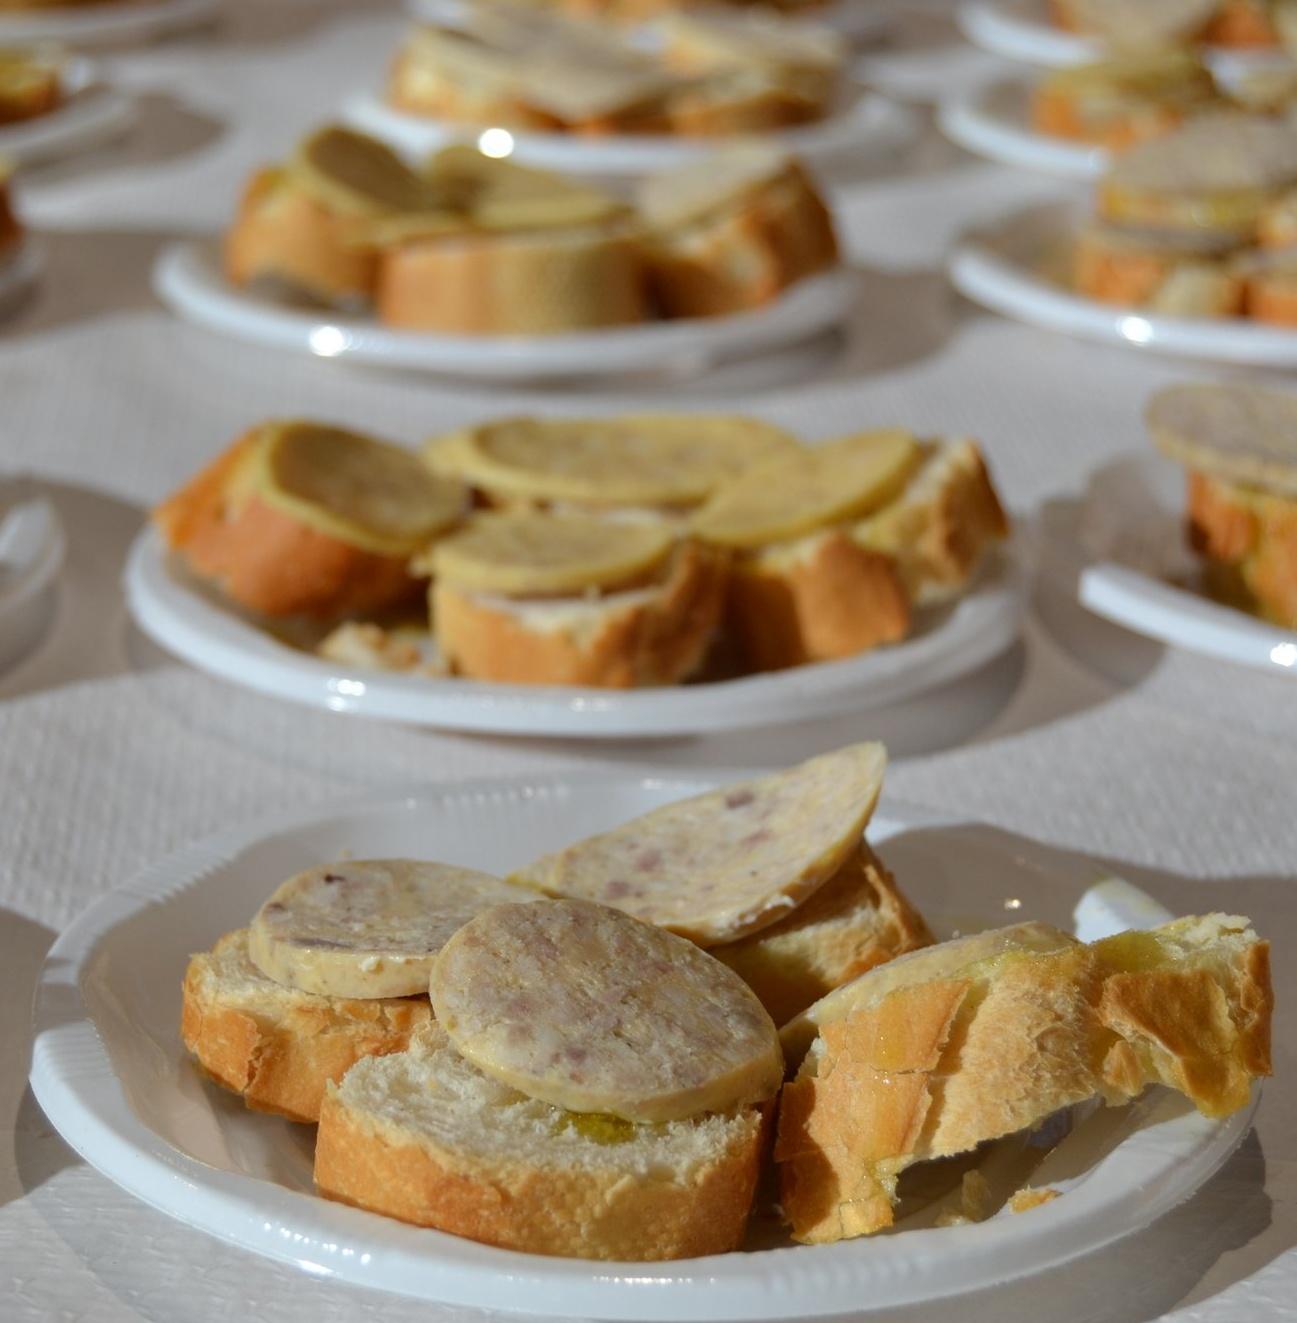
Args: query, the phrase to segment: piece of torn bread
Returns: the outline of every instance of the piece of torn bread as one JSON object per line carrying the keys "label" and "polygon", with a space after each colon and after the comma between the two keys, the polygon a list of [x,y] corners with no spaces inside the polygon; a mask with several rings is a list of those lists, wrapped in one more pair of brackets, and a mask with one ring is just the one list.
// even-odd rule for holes
{"label": "piece of torn bread", "polygon": [[318,1120],[327,1083],[340,1079],[360,1058],[404,1050],[413,1031],[432,1017],[427,996],[361,1000],[324,997],[286,987],[266,977],[250,960],[247,928],[222,936],[211,952],[192,955],[183,982],[181,1038],[210,1079],[240,1095],[250,1109],[278,1114],[306,1124]]}
{"label": "piece of torn bread", "polygon": [[876,966],[930,943],[933,939],[923,918],[900,891],[893,876],[867,844],[863,843],[830,880],[782,920],[748,937],[710,948],[709,953],[733,969],[752,988],[776,1024],[783,1025],[832,990]]}
{"label": "piece of torn bread", "polygon": [[986,1141],[1036,1126],[1054,1113],[1097,1096],[1112,1105],[1128,1101],[1156,1082],[1180,1090],[1207,1116],[1225,1116],[1247,1104],[1254,1078],[1270,1074],[1271,991],[1267,943],[1258,939],[1245,918],[1213,914],[1046,953],[1008,951],[934,979],[908,984],[882,978],[877,1000],[867,996],[870,973],[858,980],[856,1002],[847,1017],[824,1023],[795,1080],[782,1091],[777,1149],[783,1209],[797,1241],[820,1244],[874,1232],[891,1225],[898,1174],[918,1161],[963,1153]]}
{"label": "piece of torn bread", "polygon": [[315,1156],[315,1187],[325,1197],[493,1245],[539,1254],[607,1260],[663,1260],[726,1252],[742,1243],[755,1192],[763,1138],[762,1110],[756,1107],[659,1124],[636,1124],[596,1113],[576,1114],[531,1098],[483,1073],[457,1053],[434,1021],[415,1036],[407,1052],[358,1062],[338,1085],[331,1086],[322,1109]]}
{"label": "piece of torn bread", "polygon": [[832,217],[814,182],[799,163],[768,147],[748,144],[646,179],[639,188],[638,204],[649,232],[646,247],[651,287],[659,306],[666,317],[700,317],[734,313],[763,305],[800,280],[837,265],[839,253]]}

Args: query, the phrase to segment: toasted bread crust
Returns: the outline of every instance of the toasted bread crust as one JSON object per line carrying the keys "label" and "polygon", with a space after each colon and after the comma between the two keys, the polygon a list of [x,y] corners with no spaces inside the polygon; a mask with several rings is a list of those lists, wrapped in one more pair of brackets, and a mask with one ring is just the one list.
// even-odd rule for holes
{"label": "toasted bread crust", "polygon": [[838,261],[838,245],[830,211],[800,166],[791,163],[786,170],[713,218],[656,233],[649,244],[649,267],[654,297],[668,317],[699,317],[731,313],[762,306],[799,280],[831,267]]}
{"label": "toasted bread crust", "polygon": [[1030,105],[1031,124],[1037,131],[1046,135],[1103,146],[1112,151],[1120,151],[1168,132],[1183,123],[1185,114],[1182,108],[1172,105],[1158,105],[1147,102],[1133,102],[1120,113],[1110,107],[1102,117],[1089,113],[1076,95],[1064,89],[1046,85],[1034,89]]}
{"label": "toasted bread crust", "polygon": [[894,878],[867,844],[838,873],[782,920],[746,938],[709,948],[709,953],[734,969],[753,989],[777,1025],[784,1024],[828,992],[877,965],[932,942],[926,923],[900,892]]}
{"label": "toasted bread crust", "polygon": [[1206,42],[1221,46],[1251,48],[1264,48],[1276,45],[1279,39],[1271,15],[1274,0],[1221,0],[1218,10],[1203,32],[1202,39]]}
{"label": "toasted bread crust", "polygon": [[0,173],[0,254],[17,245],[23,235],[23,230],[15,214],[7,185],[8,180]]}
{"label": "toasted bread crust", "polygon": [[1089,230],[1082,234],[1075,249],[1073,275],[1077,292],[1108,304],[1127,307],[1155,307],[1173,279],[1181,272],[1210,273],[1211,281],[1200,297],[1200,306],[1194,307],[1189,315],[1210,316],[1235,316],[1244,310],[1245,278],[1224,262],[1189,256],[1174,250],[1108,241],[1101,231]]}
{"label": "toasted bread crust", "polygon": [[34,65],[27,66],[28,75],[21,86],[7,88],[0,84],[0,125],[24,121],[44,115],[57,108],[63,101],[58,67],[53,63],[40,65],[40,76],[36,78]]}
{"label": "toasted bread crust", "polygon": [[1297,628],[1297,500],[1244,487],[1191,470],[1188,483],[1187,529],[1190,545],[1207,563],[1209,584],[1231,603],[1287,628]]}
{"label": "toasted bread crust", "polygon": [[661,589],[649,600],[611,609],[597,628],[588,632],[531,628],[520,613],[463,592],[442,581],[433,584],[432,599],[438,639],[445,659],[456,672],[473,678],[509,683],[557,684],[617,688],[671,684],[688,677],[704,659],[721,614],[726,573],[724,557],[692,542],[678,551]]}
{"label": "toasted bread crust", "polygon": [[380,611],[417,598],[422,585],[408,573],[407,557],[379,555],[307,526],[254,495],[240,502],[231,501],[230,485],[256,438],[256,430],[249,432],[159,507],[153,516],[169,546],[197,576],[215,582],[229,598],[248,609],[269,616],[303,615],[323,619]]}
{"label": "toasted bread crust", "polygon": [[315,1157],[315,1183],[321,1195],[418,1225],[432,1227],[489,1244],[533,1253],[594,1259],[652,1261],[728,1252],[742,1243],[758,1176],[762,1131],[757,1115],[729,1149],[686,1180],[638,1175],[619,1170],[614,1159],[601,1171],[535,1166],[516,1161],[487,1162],[441,1146],[428,1136],[402,1143],[350,1110],[331,1089],[322,1108]]}
{"label": "toasted bread crust", "polygon": [[[307,1123],[317,1122],[327,1083],[339,1080],[359,1058],[404,1050],[414,1029],[432,1018],[427,998],[390,998],[367,1001],[323,998],[288,990],[255,1006],[231,1003],[212,967],[211,956],[192,956],[183,985],[181,1037],[210,1079],[243,1097],[249,1108]],[[218,943],[216,951],[237,936],[233,933]]]}
{"label": "toasted bread crust", "polygon": [[989,974],[979,997],[973,979],[960,977],[908,987],[823,1028],[821,1058],[783,1091],[776,1159],[781,1165],[782,1201],[797,1240],[826,1243],[890,1226],[895,1178],[914,1161],[970,1151],[978,1144],[1034,1125],[1057,1110],[1095,1096],[1117,1104],[1135,1097],[1151,1082],[1181,1089],[1206,1116],[1224,1116],[1246,1105],[1253,1077],[1270,1073],[1269,1025],[1273,1002],[1266,943],[1253,940],[1218,969],[1171,961],[1164,967],[1125,969],[1106,965],[1095,947],[1075,947],[1042,956],[1011,956]]}
{"label": "toasted bread crust", "polygon": [[232,283],[243,286],[262,279],[286,284],[324,303],[365,303],[372,297],[377,271],[377,258],[373,253],[348,244],[344,222],[299,188],[283,184],[278,170],[259,169],[246,184],[234,221],[224,239],[225,272]]}
{"label": "toasted bread crust", "polygon": [[751,668],[769,670],[849,656],[904,638],[910,628],[910,603],[892,557],[862,548],[844,532],[834,531],[820,536],[810,554],[781,564],[760,556],[740,559],[732,569],[727,607],[730,624]]}
{"label": "toasted bread crust", "polygon": [[636,236],[624,229],[591,230],[587,232],[559,231],[524,235],[471,235],[410,241],[385,250],[380,259],[376,300],[379,319],[390,326],[459,334],[544,334],[640,322],[649,315],[641,253]]}

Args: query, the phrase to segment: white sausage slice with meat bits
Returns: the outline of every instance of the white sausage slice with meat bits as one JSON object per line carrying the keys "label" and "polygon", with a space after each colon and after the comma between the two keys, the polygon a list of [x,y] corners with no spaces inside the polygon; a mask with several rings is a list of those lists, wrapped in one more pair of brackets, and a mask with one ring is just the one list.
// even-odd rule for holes
{"label": "white sausage slice with meat bits", "polygon": [[429,990],[436,1018],[459,1052],[482,1071],[532,1097],[572,1112],[604,1113],[637,1123],[661,1123],[758,1103],[774,1096],[782,1080],[783,1058],[774,1024],[752,991],[732,971],[688,941],[610,908],[582,900],[539,901],[528,905],[501,905],[475,918],[451,938],[435,962]]}
{"label": "white sausage slice with meat bits", "polygon": [[449,937],[477,914],[502,902],[531,900],[526,890],[477,871],[411,859],[339,862],[306,870],[281,885],[257,913],[250,927],[249,954],[263,974],[283,985],[324,996],[367,999],[425,994],[432,962]]}
{"label": "white sausage slice with meat bits", "polygon": [[880,743],[861,743],[815,758],[778,774],[733,785],[659,808],[622,826],[544,857],[511,878],[553,896],[582,897],[621,909],[639,919],[679,934],[705,947],[732,941],[775,923],[827,881],[858,846],[881,791],[887,753]]}

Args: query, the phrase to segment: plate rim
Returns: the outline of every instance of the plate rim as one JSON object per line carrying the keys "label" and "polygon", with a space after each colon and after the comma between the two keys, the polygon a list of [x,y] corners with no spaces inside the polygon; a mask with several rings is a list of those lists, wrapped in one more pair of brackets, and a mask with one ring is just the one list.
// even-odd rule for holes
{"label": "plate rim", "polygon": [[944,135],[959,146],[990,161],[1075,180],[1091,181],[1100,177],[1107,167],[1111,155],[1104,147],[1056,138],[1037,131],[1026,121],[995,115],[989,103],[994,94],[1005,92],[1029,93],[1033,84],[1031,79],[1019,76],[995,78],[970,89],[953,94],[937,103],[937,123]]}
{"label": "plate rim", "polygon": [[1179,318],[1110,306],[1064,289],[1032,270],[1018,242],[1008,252],[1003,246],[1008,228],[1039,212],[1037,226],[1058,240],[1075,229],[1079,206],[1074,200],[1049,203],[1027,203],[971,229],[958,238],[947,255],[946,270],[953,286],[968,299],[1008,319],[1092,341],[1176,357],[1270,367],[1297,367],[1297,331],[1248,322],[1244,319]]}
{"label": "plate rim", "polygon": [[[732,358],[744,358],[790,346],[844,324],[856,310],[862,285],[861,273],[846,263],[800,280],[763,307],[711,318],[688,318],[548,336],[450,336],[388,329],[367,318],[274,305],[234,288],[219,275],[214,256],[216,239],[183,239],[165,246],[154,263],[152,277],[155,293],[180,319],[249,344],[323,358],[488,381],[565,380],[669,369],[686,363],[705,366]],[[327,332],[328,344],[312,345]]]}
{"label": "plate rim", "polygon": [[[476,798],[612,784],[692,792],[725,781],[727,772],[705,771],[692,775],[623,769],[610,776],[593,768],[577,772],[481,778],[447,785],[415,786],[260,816],[179,848],[91,903],[57,938],[43,965],[34,1000],[31,1086],[46,1115],[84,1159],[128,1192],[175,1219],[253,1253],[363,1286],[446,1303],[560,1318],[570,1309],[591,1318],[709,1320],[783,1318],[791,1308],[814,1317],[843,1312],[843,1293],[857,1287],[860,1258],[902,1248],[883,1264],[900,1290],[884,1302],[889,1307],[957,1294],[1057,1266],[1142,1229],[1194,1192],[1228,1159],[1248,1132],[1261,1092],[1255,1088],[1250,1106],[1211,1127],[1194,1113],[1184,1118],[1204,1131],[1175,1169],[1182,1177],[1131,1216],[1127,1189],[1118,1217],[1084,1185],[1025,1219],[1011,1218],[940,1230],[946,1262],[983,1264],[1005,1240],[1019,1251],[969,1279],[948,1279],[932,1291],[914,1262],[924,1230],[887,1238],[651,1264],[618,1264],[527,1255],[381,1219],[390,1241],[417,1243],[417,1263],[435,1263],[435,1294],[425,1274],[419,1283],[376,1280],[352,1249],[295,1232],[280,1210],[314,1209],[313,1235],[364,1234],[378,1216],[276,1185],[262,1202],[250,1193],[265,1183],[249,1175],[213,1169],[174,1148],[133,1114],[81,992],[81,973],[113,930],[142,911],[199,886],[239,852],[274,834],[305,830],[344,809],[354,815]],[[978,825],[962,816],[887,800],[875,818],[879,826]],[[1011,1226],[1049,1244],[1049,1252],[1022,1253],[1022,1237]],[[796,1254],[793,1274],[768,1265]],[[426,1252],[450,1244],[453,1263]],[[806,1298],[808,1273],[824,1293]],[[332,1252],[331,1263],[308,1257],[321,1251]],[[1075,1222],[1090,1230],[1078,1245]],[[76,1014],[69,1015],[69,994],[76,999]]]}
{"label": "plate rim", "polygon": [[65,42],[73,46],[123,43],[146,40],[199,26],[216,17],[223,8],[223,0],[150,0],[147,4],[98,13],[79,13],[0,16],[0,44],[24,44],[44,41]]}
{"label": "plate rim", "polygon": [[129,93],[105,81],[97,64],[83,57],[75,56],[66,62],[80,74],[80,86],[73,89],[68,99],[47,114],[0,128],[0,153],[21,165],[58,159],[110,142],[133,127],[138,117],[138,103]]}
{"label": "plate rim", "polygon": [[[1002,547],[988,579],[953,605],[949,618],[932,632],[869,655],[697,686],[670,686],[660,690],[624,691],[502,684],[346,670],[301,654],[177,579],[168,568],[159,533],[146,527],[131,545],[124,574],[127,604],[134,622],[157,643],[200,669],[275,697],[333,711],[442,728],[570,738],[649,738],[745,729],[882,706],[948,683],[1003,654],[1020,635],[1030,593],[1030,575],[1017,542]],[[249,669],[256,660],[270,668],[260,685]],[[777,719],[758,717],[772,702],[779,704]],[[406,705],[423,699],[424,711],[413,714]],[[965,623],[984,606],[987,620]],[[301,691],[306,683],[314,685],[313,696],[304,698]],[[887,673],[870,677],[859,672],[884,668]],[[952,629],[958,646],[948,643]]]}

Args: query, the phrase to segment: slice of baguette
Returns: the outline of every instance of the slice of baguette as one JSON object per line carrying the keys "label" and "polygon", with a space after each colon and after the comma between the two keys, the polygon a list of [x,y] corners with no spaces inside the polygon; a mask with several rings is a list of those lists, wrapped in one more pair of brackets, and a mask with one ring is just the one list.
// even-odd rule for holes
{"label": "slice of baguette", "polygon": [[1051,71],[1033,87],[1030,105],[1031,121],[1037,130],[1048,135],[1096,144],[1118,151],[1163,134],[1178,126],[1189,115],[1222,101],[1207,65],[1191,52],[1175,50],[1114,55],[1098,63]]}
{"label": "slice of baguette", "polygon": [[1297,138],[1283,119],[1224,111],[1198,115],[1178,130],[1121,154],[1100,184],[1097,197],[1099,216],[1116,224],[1161,229],[1182,234],[1207,234],[1244,243],[1255,240],[1261,217],[1270,201],[1297,181]]}
{"label": "slice of baguette", "polygon": [[23,236],[24,231],[14,210],[9,185],[12,173],[11,167],[4,158],[0,156],[0,257],[15,248]]}
{"label": "slice of baguette", "polygon": [[1089,226],[1079,236],[1074,255],[1073,278],[1077,292],[1105,303],[1146,309],[1167,315],[1198,317],[1232,316],[1242,312],[1246,281],[1232,259],[1239,249],[1233,236],[1209,232],[1202,236],[1172,231],[1097,224]]}
{"label": "slice of baguette", "polygon": [[1202,472],[1189,474],[1187,520],[1190,546],[1203,558],[1206,588],[1225,602],[1287,629],[1297,629],[1297,499],[1218,479]]}
{"label": "slice of baguette", "polygon": [[768,148],[749,146],[648,178],[640,188],[639,205],[650,231],[648,246],[649,272],[654,294],[664,314],[670,317],[711,316],[762,306],[800,280],[836,265],[840,253],[831,215],[816,186],[799,164]]}
{"label": "slice of baguette", "polygon": [[923,443],[924,460],[898,498],[855,526],[851,535],[861,547],[893,557],[911,603],[920,607],[941,603],[958,594],[968,583],[991,548],[1009,535],[1009,525],[982,453],[975,440],[964,438]]}
{"label": "slice of baguette", "polygon": [[376,1212],[501,1247],[548,1255],[630,1261],[662,1260],[725,1252],[740,1247],[754,1196],[762,1146],[762,1116],[756,1108],[657,1125],[639,1125],[596,1114],[577,1115],[536,1101],[483,1074],[454,1051],[441,1028],[431,1022],[401,1054],[360,1061],[325,1097],[317,1140],[314,1179],[321,1195]]}
{"label": "slice of baguette", "polygon": [[932,942],[933,938],[923,919],[901,893],[892,875],[866,843],[828,882],[779,922],[746,938],[709,948],[709,953],[733,969],[754,990],[776,1024],[783,1025],[827,993],[872,968]]}
{"label": "slice of baguette", "polygon": [[283,986],[264,976],[250,960],[246,928],[223,936],[211,952],[191,956],[183,984],[181,1037],[210,1079],[241,1096],[249,1108],[308,1123],[317,1122],[327,1084],[340,1079],[360,1058],[405,1050],[413,1031],[432,1018],[427,996],[362,1000],[322,997]]}
{"label": "slice of baguette", "polygon": [[725,557],[690,541],[679,546],[653,581],[623,590],[560,598],[513,598],[464,590],[440,575],[430,588],[432,616],[442,657],[453,672],[478,679],[509,683],[625,688],[673,684],[690,677],[704,661],[720,620],[726,577]]}
{"label": "slice of baguette", "polygon": [[422,584],[408,570],[409,557],[457,519],[466,505],[466,491],[452,479],[439,478],[402,448],[322,425],[289,420],[255,427],[155,510],[153,518],[170,548],[197,577],[210,581],[234,603],[266,616],[305,616],[322,620],[381,611],[418,598]]}
{"label": "slice of baguette", "polygon": [[388,326],[458,335],[544,335],[640,322],[649,316],[642,250],[636,228],[620,221],[604,225],[410,237],[381,251],[375,291],[378,319]]}
{"label": "slice of baguette", "polygon": [[826,1024],[781,1100],[776,1159],[780,1165],[782,1205],[798,1241],[819,1244],[874,1232],[892,1224],[898,1174],[913,1163],[971,1151],[981,1142],[1035,1127],[1056,1112],[1097,1096],[1112,1105],[1130,1100],[1157,1082],[1181,1091],[1207,1116],[1225,1116],[1248,1104],[1253,1079],[1270,1073],[1271,992],[1267,943],[1259,940],[1246,919],[1216,914],[1042,954],[1009,951],[945,977],[889,989],[877,1000],[861,996],[849,1017]]}
{"label": "slice of baguette", "polygon": [[736,558],[732,564],[726,610],[729,629],[746,667],[762,672],[851,656],[906,638],[912,617],[908,595],[892,556],[863,547],[847,529],[831,529]]}
{"label": "slice of baguette", "polygon": [[7,51],[0,48],[0,124],[14,123],[38,117],[55,109],[63,102],[61,65],[59,61],[34,51]]}

